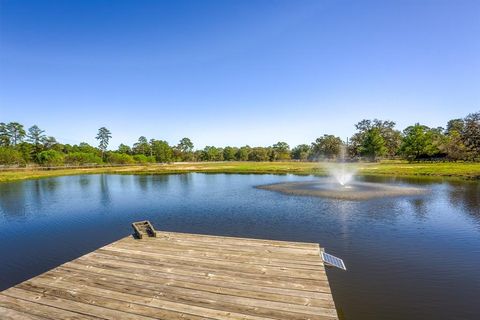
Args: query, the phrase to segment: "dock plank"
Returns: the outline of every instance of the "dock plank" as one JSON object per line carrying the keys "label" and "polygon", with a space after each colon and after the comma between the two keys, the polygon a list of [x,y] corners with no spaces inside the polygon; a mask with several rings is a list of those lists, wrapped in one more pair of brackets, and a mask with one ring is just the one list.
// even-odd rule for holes
{"label": "dock plank", "polygon": [[[293,266],[299,268],[315,269],[316,270],[323,267],[323,263],[317,259],[312,261],[304,260],[298,260],[280,259],[262,256],[254,256],[247,253],[236,252],[232,253],[226,253],[221,251],[217,252],[213,252],[204,250],[198,252],[193,250],[186,250],[184,251],[168,248],[168,246],[162,246],[162,250],[157,250],[153,249],[148,251],[150,254],[155,253],[159,254],[180,256],[212,260],[231,261],[252,264],[267,264],[283,266]],[[138,244],[131,247],[127,244],[125,244],[120,247],[115,245],[105,247],[100,249],[117,250],[125,250],[136,251],[144,253],[146,248],[139,247]]]}
{"label": "dock plank", "polygon": [[181,259],[171,258],[167,260],[160,260],[156,257],[144,255],[140,256],[136,254],[122,254],[102,251],[98,250],[83,259],[88,260],[104,261],[101,259],[106,259],[114,261],[128,262],[138,264],[152,270],[162,270],[170,268],[182,268],[186,270],[192,270],[208,272],[214,266],[219,273],[236,275],[240,274],[247,274],[246,276],[254,275],[266,277],[266,278],[279,277],[327,281],[325,274],[318,270],[309,270],[286,268],[274,268],[276,267],[245,265],[232,263],[228,264],[209,261],[189,261],[186,259]]}
{"label": "dock plank", "polygon": [[158,237],[139,239],[126,237],[15,286],[0,293],[0,318],[11,319],[166,319],[238,319],[255,320],[266,319],[319,320],[324,319],[333,320],[338,318],[318,244],[166,232],[158,232]]}
{"label": "dock plank", "polygon": [[36,316],[12,309],[10,309],[0,306],[0,315],[2,316],[1,320],[33,320],[31,319],[39,320],[43,320],[47,319],[48,320],[48,318],[44,318]]}
{"label": "dock plank", "polygon": [[[46,319],[55,319],[78,320],[86,319],[87,320],[97,320],[102,318],[90,316],[76,312],[72,312],[65,310],[53,307],[36,302],[31,302],[27,300],[16,298],[13,292],[13,296],[10,296],[3,294],[0,294],[0,306],[11,310],[15,310],[20,312],[27,313],[34,319],[35,316]],[[5,291],[6,294],[9,293]]]}

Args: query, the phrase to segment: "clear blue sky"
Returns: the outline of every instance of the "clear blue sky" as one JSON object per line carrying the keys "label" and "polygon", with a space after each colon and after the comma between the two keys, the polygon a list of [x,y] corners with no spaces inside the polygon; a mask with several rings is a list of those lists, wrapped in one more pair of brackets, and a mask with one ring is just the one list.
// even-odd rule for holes
{"label": "clear blue sky", "polygon": [[365,117],[395,120],[399,130],[417,121],[432,126],[445,126],[446,121],[480,110],[480,0],[426,1],[325,1],[321,0],[263,1],[159,1],[132,0],[128,1],[52,1],[0,0],[0,122],[19,121],[27,127],[36,124],[64,143],[96,142],[94,138],[99,127],[106,126],[113,132],[111,147],[115,148],[120,142],[131,144],[141,135],[175,144],[184,136],[190,137],[198,148],[208,145],[270,145],[278,141],[285,141],[292,145],[307,143],[328,132],[344,138],[354,133],[354,124]]}

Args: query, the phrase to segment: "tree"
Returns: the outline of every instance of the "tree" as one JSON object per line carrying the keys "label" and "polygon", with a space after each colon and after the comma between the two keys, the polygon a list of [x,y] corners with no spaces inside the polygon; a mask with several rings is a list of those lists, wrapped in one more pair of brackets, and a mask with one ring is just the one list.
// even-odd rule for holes
{"label": "tree", "polygon": [[333,135],[327,135],[326,133],[323,137],[317,138],[315,142],[312,143],[312,150],[314,157],[318,158],[322,158],[333,159],[337,157],[340,154],[343,143],[340,138]]}
{"label": "tree", "polygon": [[432,155],[434,155],[438,157],[446,157],[446,153],[442,153],[442,147],[446,142],[446,140],[445,129],[441,127],[436,127],[438,128],[432,128],[430,129],[428,134],[431,136],[433,148],[433,152]]}
{"label": "tree", "polygon": [[223,159],[223,150],[220,149],[213,146],[206,146],[203,150],[201,156],[201,160],[206,161],[222,161]]}
{"label": "tree", "polygon": [[133,153],[135,154],[152,155],[151,149],[147,139],[145,136],[141,136],[140,138],[139,136],[138,142],[133,145]]}
{"label": "tree", "polygon": [[109,139],[113,136],[111,136],[111,132],[105,127],[101,127],[98,131],[98,133],[96,137],[97,140],[99,140],[99,149],[101,150],[102,154],[102,159],[103,159],[109,143]]}
{"label": "tree", "polygon": [[[386,149],[386,155],[393,156],[397,154],[401,143],[401,135],[400,131],[394,129],[395,125],[395,122],[387,120],[381,120],[377,119],[369,120],[364,119],[356,124],[355,127],[357,131],[351,138],[349,148],[352,155],[355,156],[361,155],[362,147],[370,129],[377,128],[381,137],[382,137],[384,141],[384,145]],[[370,131],[370,135],[372,134]]]}
{"label": "tree", "polygon": [[180,156],[181,160],[187,161],[191,161],[193,158],[192,150],[193,152],[194,145],[190,139],[185,137],[186,138],[182,138],[176,148],[180,153]]}
{"label": "tree", "polygon": [[270,160],[274,161],[277,160],[286,160],[291,159],[290,150],[290,146],[285,142],[277,142],[277,143],[273,145],[271,149],[272,149]]}
{"label": "tree", "polygon": [[62,145],[58,143],[58,141],[52,136],[48,136],[43,139],[43,145],[44,149],[63,149]]}
{"label": "tree", "polygon": [[[355,156],[361,155],[363,149],[364,143],[369,131],[374,128],[377,128],[381,137],[382,137],[384,141],[384,145],[386,149],[386,153],[388,156],[392,156],[396,155],[398,151],[401,144],[401,135],[400,131],[394,129],[395,125],[395,122],[387,120],[382,120],[376,119],[370,120],[364,119],[356,124],[355,127],[357,131],[351,138],[349,148],[352,155]],[[372,134],[370,131],[370,135]]]}
{"label": "tree", "polygon": [[173,158],[173,151],[172,149],[167,142],[163,140],[159,140],[151,139],[150,143],[151,145],[151,151],[157,162],[165,163],[167,162],[171,162]]}
{"label": "tree", "polygon": [[23,140],[26,135],[23,125],[20,124],[16,122],[11,122],[6,125],[7,136],[8,135],[10,143],[14,146],[15,146]]}
{"label": "tree", "polygon": [[123,154],[131,154],[132,151],[130,147],[129,146],[122,143],[123,144],[120,144],[117,150],[118,153]]}
{"label": "tree", "polygon": [[268,149],[261,147],[255,147],[253,148],[252,148],[250,154],[249,152],[249,156],[248,160],[253,161],[268,161],[269,159],[269,154]]}
{"label": "tree", "polygon": [[467,156],[467,149],[462,140],[461,133],[455,130],[451,130],[444,138],[443,142],[439,147],[440,151],[446,154],[448,159],[455,161],[465,159]]}
{"label": "tree", "polygon": [[66,144],[62,146],[62,152],[66,154],[73,152],[74,152],[74,148],[73,146],[69,144]]}
{"label": "tree", "polygon": [[465,124],[463,119],[453,119],[449,121],[448,121],[447,125],[446,134],[449,135],[454,131],[461,134],[463,132]]}
{"label": "tree", "polygon": [[194,161],[202,161],[203,159],[203,150],[195,150],[193,153],[193,157]]}
{"label": "tree", "polygon": [[404,131],[404,136],[400,150],[405,157],[410,160],[414,160],[418,159],[422,156],[431,156],[438,152],[438,148],[434,144],[434,132],[428,126],[417,124],[407,127]]}
{"label": "tree", "polygon": [[101,154],[101,151],[98,149],[88,144],[88,143],[83,142],[78,145],[74,145],[72,149],[72,152],[76,152],[89,153],[97,156]]}
{"label": "tree", "polygon": [[27,140],[31,143],[37,147],[41,145],[46,136],[44,135],[45,131],[40,129],[37,125],[34,125],[28,129]]}
{"label": "tree", "polygon": [[42,150],[44,140],[46,137],[44,134],[45,131],[40,129],[37,125],[34,125],[28,129],[27,140],[31,143],[32,143],[34,147],[33,156],[36,157],[38,153],[40,153]]}
{"label": "tree", "polygon": [[250,146],[246,145],[248,146],[244,146],[240,148],[239,148],[236,154],[236,159],[239,161],[248,161],[249,159],[249,155],[251,151],[251,150]]}
{"label": "tree", "polygon": [[377,157],[385,155],[387,151],[387,149],[385,145],[385,141],[381,134],[379,127],[374,127],[366,131],[361,145],[359,149],[360,155],[368,157],[372,161],[376,161]]}
{"label": "tree", "polygon": [[0,165],[21,165],[25,164],[25,162],[23,158],[21,153],[19,151],[9,147],[0,147]]}
{"label": "tree", "polygon": [[16,147],[14,148],[20,152],[25,163],[28,163],[32,161],[33,160],[37,160],[36,156],[34,152],[34,146],[31,144],[27,142],[20,142],[22,143],[18,143]]}
{"label": "tree", "polygon": [[397,155],[402,141],[402,136],[400,131],[399,130],[395,130],[392,128],[384,128],[382,131],[382,128],[378,128],[380,129],[380,134],[383,139],[384,140],[386,149],[385,154],[386,155],[390,157],[393,157]]}
{"label": "tree", "polygon": [[63,164],[64,162],[64,154],[55,150],[47,150],[41,152],[37,155],[37,159],[38,163],[39,163],[46,166],[58,166]]}
{"label": "tree", "polygon": [[304,161],[308,159],[310,155],[311,149],[311,147],[310,146],[305,144],[301,144],[292,149],[291,154],[293,159],[300,160]]}
{"label": "tree", "polygon": [[471,151],[473,159],[480,156],[480,112],[476,112],[468,115],[465,119],[464,122],[463,134],[462,135],[463,141],[466,147]]}
{"label": "tree", "polygon": [[10,138],[6,123],[1,122],[3,123],[0,123],[0,146],[5,146],[5,147],[10,145]]}
{"label": "tree", "polygon": [[191,152],[193,151],[194,145],[190,139],[186,137],[181,139],[177,147],[180,151],[184,153]]}
{"label": "tree", "polygon": [[228,146],[223,149],[223,159],[226,161],[231,161],[236,160],[236,155],[238,151],[238,148]]}

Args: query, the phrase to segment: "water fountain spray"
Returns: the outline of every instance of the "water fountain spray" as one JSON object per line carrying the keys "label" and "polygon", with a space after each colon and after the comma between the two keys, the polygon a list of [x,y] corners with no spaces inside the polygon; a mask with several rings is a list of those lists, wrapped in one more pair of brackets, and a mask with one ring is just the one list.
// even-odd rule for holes
{"label": "water fountain spray", "polygon": [[338,184],[343,187],[348,188],[350,183],[354,180],[354,177],[357,171],[357,168],[351,164],[347,166],[346,159],[346,145],[341,145],[340,150],[336,163],[326,163],[324,164],[329,176],[333,177]]}

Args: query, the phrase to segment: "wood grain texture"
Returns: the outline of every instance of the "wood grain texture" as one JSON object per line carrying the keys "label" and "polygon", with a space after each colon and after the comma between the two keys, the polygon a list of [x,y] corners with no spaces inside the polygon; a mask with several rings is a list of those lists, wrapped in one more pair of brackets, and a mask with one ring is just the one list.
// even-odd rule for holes
{"label": "wood grain texture", "polygon": [[318,244],[202,235],[166,232],[158,232],[157,237],[138,239],[128,237],[105,246],[0,293],[0,319],[7,319],[223,319],[236,319],[255,320],[266,319],[319,320],[324,319],[333,320],[338,318]]}

